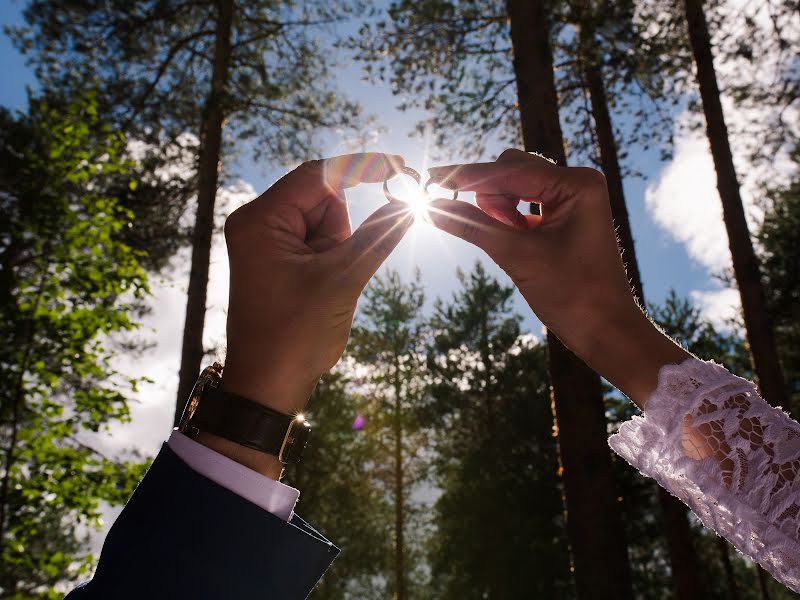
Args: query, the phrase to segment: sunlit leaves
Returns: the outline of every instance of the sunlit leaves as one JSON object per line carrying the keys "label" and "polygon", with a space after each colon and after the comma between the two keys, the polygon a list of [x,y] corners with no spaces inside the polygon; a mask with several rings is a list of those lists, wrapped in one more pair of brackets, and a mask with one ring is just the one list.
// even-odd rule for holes
{"label": "sunlit leaves", "polygon": [[141,464],[110,458],[93,448],[88,433],[100,431],[110,423],[130,418],[126,395],[135,381],[112,368],[112,336],[136,327],[129,316],[148,292],[147,278],[139,263],[140,254],[120,239],[120,231],[134,216],[115,199],[102,194],[106,176],[125,173],[131,165],[122,158],[125,140],[100,123],[94,95],[90,93],[65,107],[34,101],[29,115],[0,114],[0,185],[2,286],[0,290],[3,329],[0,333],[0,408],[3,463],[9,460],[10,470],[2,472],[2,585],[13,598],[47,597],[53,584],[85,575],[92,560],[85,550],[86,528],[98,527],[103,503],[122,503],[142,474]]}

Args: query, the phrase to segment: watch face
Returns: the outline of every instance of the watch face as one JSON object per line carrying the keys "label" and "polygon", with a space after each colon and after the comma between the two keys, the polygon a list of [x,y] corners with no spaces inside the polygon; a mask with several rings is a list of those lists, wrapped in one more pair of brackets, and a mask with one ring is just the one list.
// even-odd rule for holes
{"label": "watch face", "polygon": [[279,458],[280,462],[284,464],[294,464],[299,462],[303,452],[307,445],[310,437],[311,427],[309,423],[301,417],[292,420],[288,429],[280,451]]}

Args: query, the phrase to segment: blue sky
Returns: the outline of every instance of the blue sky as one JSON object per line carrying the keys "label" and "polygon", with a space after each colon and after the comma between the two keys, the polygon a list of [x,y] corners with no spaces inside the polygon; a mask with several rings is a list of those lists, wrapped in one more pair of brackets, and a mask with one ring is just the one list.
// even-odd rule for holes
{"label": "blue sky", "polygon": [[[671,286],[683,294],[705,287],[709,279],[706,270],[689,259],[683,245],[673,241],[647,214],[644,201],[645,188],[656,178],[664,165],[653,157],[633,156],[633,161],[645,177],[627,179],[625,187],[636,243],[636,250],[644,281],[646,295],[650,301],[660,301]],[[418,169],[424,166],[424,142],[409,136],[416,118],[393,108],[397,102],[386,87],[363,82],[357,67],[346,68],[340,80],[348,93],[362,102],[367,112],[379,115],[382,124],[387,130],[376,145],[383,150],[403,154],[410,165]],[[26,86],[35,86],[34,77],[21,57],[4,34],[0,40],[0,71],[3,75],[3,84],[0,88],[0,104],[10,108],[24,109],[26,102]],[[456,266],[439,256],[430,234],[421,233],[414,253],[403,260],[392,260],[394,268],[408,269],[410,264],[418,263],[433,295],[446,293],[452,288],[454,277],[440,277]],[[240,159],[236,173],[260,192],[280,174],[280,170],[256,164],[246,156]],[[354,225],[362,220],[370,208],[376,208],[374,189],[370,194],[356,192],[351,194]],[[14,25],[22,23],[22,3],[7,0],[0,4],[0,25]],[[447,239],[448,250],[462,266],[469,267],[473,258],[460,241]],[[496,146],[484,159],[493,159],[504,148]],[[411,248],[401,248],[400,254],[410,253]],[[452,159],[457,161],[458,155],[454,152]]]}
{"label": "blue sky", "polygon": [[[632,155],[632,167],[638,168],[645,176],[625,181],[625,189],[647,300],[660,303],[671,287],[680,294],[712,299],[708,304],[709,313],[724,312],[719,304],[736,300],[711,279],[710,274],[726,264],[727,245],[719,216],[719,206],[707,145],[702,137],[679,138],[674,160],[663,164],[651,155]],[[176,387],[188,265],[185,252],[176,257],[174,273],[154,282],[154,311],[144,324],[158,343],[146,358],[124,364],[124,369],[148,375],[155,382],[141,393],[134,409],[134,423],[115,435],[114,447],[120,448],[131,442],[152,454],[168,431]],[[386,264],[410,277],[418,266],[430,299],[449,296],[457,288],[456,267],[468,269],[483,253],[467,244],[421,224],[417,224]],[[400,113],[395,107],[397,103],[386,87],[364,82],[357,66],[348,65],[336,77],[344,90],[363,104],[366,112],[378,115],[386,132],[370,148],[405,155],[407,164],[421,171],[427,166],[425,141],[408,136],[420,114]],[[0,71],[3,77],[0,104],[17,109],[25,109],[26,86],[35,85],[32,74],[4,34],[0,38]],[[206,343],[217,344],[224,340],[224,312],[227,296],[227,266],[223,248],[218,239],[212,258]],[[283,169],[255,163],[243,153],[235,173],[251,187],[241,184],[230,194],[233,206],[253,197],[281,175]],[[348,195],[354,227],[385,201],[379,184],[355,189]],[[0,25],[20,25],[23,2],[0,2]],[[539,336],[542,327],[518,293],[515,298],[515,309],[524,316],[524,327]],[[323,150],[327,155],[342,152],[341,144],[333,139]],[[510,282],[505,274],[486,259],[487,268],[505,282]],[[494,159],[504,148],[495,146],[483,160]],[[454,151],[446,162],[457,162],[458,154]]]}

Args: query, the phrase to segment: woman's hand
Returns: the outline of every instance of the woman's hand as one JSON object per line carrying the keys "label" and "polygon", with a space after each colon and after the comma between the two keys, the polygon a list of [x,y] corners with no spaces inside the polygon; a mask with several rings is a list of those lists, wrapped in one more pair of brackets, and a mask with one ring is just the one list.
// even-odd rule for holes
{"label": "woman's hand", "polygon": [[[680,362],[690,356],[659,332],[644,315],[633,297],[617,244],[604,176],[594,169],[560,167],[539,156],[516,150],[506,150],[496,162],[448,166],[429,169],[429,173],[447,188],[476,192],[477,207],[467,203],[448,200],[436,200],[431,203],[430,216],[436,226],[482,248],[507,272],[542,322],[555,333],[564,344],[641,406],[656,385],[659,367],[669,362]],[[516,209],[520,200],[541,204],[541,215],[523,215]]]}
{"label": "woman's hand", "polygon": [[[261,196],[233,212],[226,221],[225,232],[230,263],[230,296],[227,327],[227,355],[222,387],[289,415],[303,410],[320,376],[337,362],[345,348],[358,299],[365,285],[406,233],[414,217],[404,206],[393,202],[378,209],[353,233],[343,190],[363,182],[381,182],[404,165],[401,157],[372,153],[342,156],[305,163],[282,178]],[[205,436],[199,441],[273,477],[281,471],[277,460],[212,436]]]}

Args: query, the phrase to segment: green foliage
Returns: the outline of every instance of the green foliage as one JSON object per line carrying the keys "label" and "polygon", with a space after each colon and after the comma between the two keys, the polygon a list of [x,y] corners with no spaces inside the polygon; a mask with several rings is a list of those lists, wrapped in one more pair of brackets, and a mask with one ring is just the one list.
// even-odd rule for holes
{"label": "green foliage", "polygon": [[[776,336],[777,344],[793,404],[790,408],[795,417],[800,416],[800,241],[797,236],[800,229],[800,176],[796,173],[793,181],[786,188],[772,191],[765,206],[764,220],[757,236],[768,308]],[[795,164],[800,165],[800,147],[794,153]]]}
{"label": "green foliage", "polygon": [[[30,0],[24,12],[27,25],[9,30],[18,48],[29,56],[44,87],[66,93],[89,86],[103,90],[101,112],[135,138],[161,144],[175,139],[186,131],[201,137],[199,128],[208,107],[217,32],[219,2],[171,0],[76,2],[69,0]],[[315,155],[317,134],[321,128],[351,130],[358,122],[359,106],[345,99],[336,88],[330,71],[335,59],[328,42],[334,27],[360,6],[358,2],[349,0],[303,2],[260,0],[234,4],[232,45],[224,96],[214,100],[222,103],[228,129],[256,155],[281,164]]]}
{"label": "green foliage", "polygon": [[307,414],[313,426],[312,439],[302,461],[287,470],[285,482],[302,490],[297,510],[302,516],[342,548],[341,554],[314,591],[312,598],[338,600],[381,597],[376,580],[385,574],[392,551],[391,538],[385,534],[386,525],[391,519],[391,506],[374,473],[376,458],[381,456],[373,427],[369,425],[363,431],[353,427],[355,420],[363,411],[362,403],[347,368],[343,367],[324,376],[311,397]]}
{"label": "green foliage", "polygon": [[0,490],[0,586],[9,598],[45,597],[54,584],[86,574],[92,559],[86,552],[86,528],[99,527],[102,503],[122,504],[143,472],[141,463],[111,460],[90,446],[91,435],[113,422],[130,418],[124,390],[134,389],[137,381],[116,371],[112,365],[111,335],[135,329],[129,315],[148,293],[146,276],[139,263],[140,254],[119,239],[133,214],[100,192],[107,177],[123,175],[129,166],[121,158],[125,141],[100,122],[94,94],[86,94],[81,100],[57,109],[44,102],[33,104],[29,115],[0,114],[0,325],[0,410],[2,450],[2,486]]}
{"label": "green foliage", "polygon": [[[364,434],[372,438],[375,452],[370,465],[374,486],[391,505],[390,517],[384,522],[383,537],[391,541],[392,550],[387,559],[385,578],[385,593],[378,596],[388,597],[397,592],[399,580],[405,582],[406,598],[424,597],[427,576],[424,567],[424,543],[429,525],[429,515],[424,498],[432,493],[427,483],[430,439],[415,409],[427,392],[429,384],[425,362],[428,325],[422,313],[425,299],[418,272],[414,282],[404,283],[397,272],[389,271],[384,275],[375,277],[364,292],[357,322],[351,335],[349,353],[366,370],[358,382],[360,409],[365,418]],[[398,556],[402,556],[402,564],[398,564]]]}
{"label": "green foliage", "polygon": [[559,481],[557,454],[550,403],[545,348],[529,336],[520,335],[519,318],[509,310],[514,287],[504,286],[488,275],[479,261],[471,273],[458,272],[461,288],[448,303],[437,302],[432,322],[434,338],[429,357],[434,384],[422,411],[437,426],[434,447],[437,486],[442,490],[435,506],[436,534],[431,542],[431,570],[437,598],[573,598]]}
{"label": "green foliage", "polygon": [[397,0],[391,2],[386,15],[362,28],[359,39],[352,42],[368,76],[390,83],[393,93],[401,98],[400,109],[423,108],[433,114],[430,118],[417,124],[418,133],[431,133],[436,148],[444,149],[452,142],[469,140],[464,150],[476,156],[483,154],[487,144],[494,139],[513,144],[519,143],[519,117],[516,107],[516,92],[506,14],[503,5],[485,0]]}
{"label": "green foliage", "polygon": [[[360,38],[352,43],[369,77],[390,83],[393,93],[401,98],[400,109],[423,108],[433,115],[417,124],[418,133],[430,133],[440,150],[456,143],[470,156],[481,156],[491,142],[520,146],[519,107],[507,15],[503,4],[480,0],[396,0],[391,2],[385,17],[362,28]],[[608,102],[613,113],[635,116],[618,134],[624,141],[620,154],[625,159],[627,146],[637,144],[642,148],[669,140],[672,95],[666,94],[667,84],[653,60],[657,56],[638,33],[646,24],[634,18],[635,2],[585,2],[552,3],[549,7],[560,106],[569,132],[570,153],[580,160],[598,162],[583,70],[586,61],[598,61],[606,74]],[[590,52],[576,40],[580,27],[592,28],[598,49]]]}

